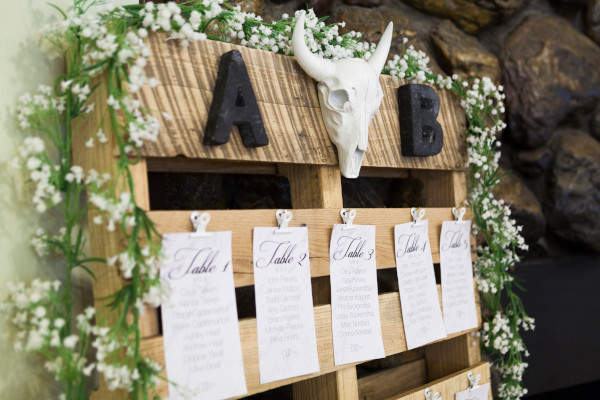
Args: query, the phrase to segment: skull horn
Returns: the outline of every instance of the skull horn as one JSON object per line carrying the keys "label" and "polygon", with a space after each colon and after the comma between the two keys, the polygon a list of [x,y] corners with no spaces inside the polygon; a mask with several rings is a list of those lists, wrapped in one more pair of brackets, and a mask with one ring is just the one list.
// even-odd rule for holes
{"label": "skull horn", "polygon": [[312,53],[306,45],[304,38],[304,15],[301,14],[296,23],[292,39],[292,47],[296,60],[304,71],[316,81],[321,82],[333,75],[333,65],[331,61],[322,58]]}
{"label": "skull horn", "polygon": [[394,23],[390,22],[387,27],[379,42],[375,51],[371,57],[368,62],[375,70],[379,74],[382,70],[385,65],[390,48],[391,44],[393,29],[393,24]]}

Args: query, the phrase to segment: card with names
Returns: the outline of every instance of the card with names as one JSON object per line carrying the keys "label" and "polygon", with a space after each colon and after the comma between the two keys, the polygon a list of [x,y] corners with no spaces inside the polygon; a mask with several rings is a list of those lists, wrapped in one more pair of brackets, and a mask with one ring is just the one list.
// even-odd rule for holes
{"label": "card with names", "polygon": [[472,390],[468,389],[464,391],[458,392],[456,394],[455,400],[488,400],[489,396],[490,388],[490,383],[488,383],[478,386]]}
{"label": "card with names", "polygon": [[171,300],[161,308],[162,314],[165,358],[170,400],[185,399],[221,399],[243,395],[247,393],[241,347],[232,267],[231,232],[211,232],[209,237],[193,237],[189,232],[163,235],[163,246],[167,259],[167,266],[161,269],[161,278],[167,281],[171,289]]}
{"label": "card with names", "polygon": [[463,331],[477,327],[477,320],[470,242],[470,235],[471,221],[444,221],[442,227],[440,242],[440,261],[443,313],[445,326],[447,334]]}
{"label": "card with names", "polygon": [[428,220],[421,220],[418,225],[411,223],[396,225],[394,230],[396,261],[402,314],[407,346],[409,350],[446,337],[436,284],[428,233]]}
{"label": "card with names", "polygon": [[308,239],[308,229],[304,227],[286,228],[286,233],[276,233],[275,227],[255,227],[253,242],[254,272],[260,381],[261,384],[312,373],[319,371],[319,366],[312,297]]}
{"label": "card with names", "polygon": [[344,229],[347,225],[337,224],[333,228],[330,245],[330,270],[332,317],[332,327],[335,365],[346,364],[385,357],[381,328],[378,297],[375,249],[375,226],[363,225],[352,225],[352,229]]}

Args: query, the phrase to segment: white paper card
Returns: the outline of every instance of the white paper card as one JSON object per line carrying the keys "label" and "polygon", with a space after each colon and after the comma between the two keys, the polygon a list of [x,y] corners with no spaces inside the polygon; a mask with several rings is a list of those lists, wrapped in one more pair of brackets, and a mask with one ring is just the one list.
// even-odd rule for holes
{"label": "white paper card", "polygon": [[287,228],[290,232],[275,234],[275,227],[255,227],[254,231],[253,248],[258,343],[260,380],[261,384],[312,373],[319,371],[318,357],[313,309],[308,242],[308,229],[304,227]]}
{"label": "white paper card", "polygon": [[477,387],[473,390],[468,389],[464,391],[458,392],[456,394],[455,400],[488,400],[490,388],[490,382]]}
{"label": "white paper card", "polygon": [[442,227],[440,242],[440,261],[443,311],[445,327],[448,334],[462,331],[477,327],[477,319],[470,245],[470,221],[464,221],[460,223],[453,221],[444,221]]}
{"label": "white paper card", "polygon": [[185,399],[222,399],[247,394],[240,340],[233,276],[231,245],[231,232],[212,232],[210,237],[194,238],[188,233],[166,234],[163,238],[163,246],[167,259],[167,267],[161,269],[161,278],[167,280],[171,289],[171,297],[169,303],[162,306],[162,314],[166,368],[168,380],[176,384],[169,384],[170,400]]}
{"label": "white paper card", "polygon": [[330,245],[330,271],[332,314],[332,327],[335,365],[346,364],[385,357],[381,328],[378,297],[375,251],[375,226],[361,225],[353,225],[352,229],[342,230],[345,225],[337,224],[333,228]]}
{"label": "white paper card", "polygon": [[412,349],[442,338],[446,337],[436,284],[428,233],[428,220],[422,220],[419,225],[408,223],[396,225],[394,230],[396,259],[403,322],[408,349]]}

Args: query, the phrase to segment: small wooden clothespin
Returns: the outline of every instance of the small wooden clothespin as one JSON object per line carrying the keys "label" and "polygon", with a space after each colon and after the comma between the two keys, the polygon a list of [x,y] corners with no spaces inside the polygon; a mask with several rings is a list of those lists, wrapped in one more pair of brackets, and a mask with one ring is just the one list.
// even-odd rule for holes
{"label": "small wooden clothespin", "polygon": [[276,212],[276,218],[278,223],[278,227],[279,228],[274,231],[275,234],[279,234],[290,233],[291,231],[288,227],[288,225],[291,220],[293,216],[292,212],[287,210],[281,210],[281,209]]}
{"label": "small wooden clothespin", "polygon": [[442,400],[442,398],[439,392],[436,392],[436,393],[432,395],[431,392],[431,388],[427,387],[424,392],[425,398],[427,400]]}
{"label": "small wooden clothespin", "polygon": [[463,218],[466,212],[466,210],[463,206],[460,210],[460,211],[455,207],[453,207],[452,210],[453,215],[455,216],[456,224],[464,224]]}
{"label": "small wooden clothespin", "polygon": [[413,226],[419,226],[423,224],[422,219],[426,213],[424,208],[417,212],[418,208],[414,207],[412,208],[411,209],[411,213],[414,223],[413,221]]}
{"label": "small wooden clothespin", "polygon": [[190,214],[190,219],[192,223],[194,231],[190,235],[190,237],[199,238],[204,237],[208,237],[212,236],[212,233],[206,232],[207,225],[210,220],[210,215],[207,211],[201,214],[195,211]]}
{"label": "small wooden clothespin", "polygon": [[475,377],[472,371],[469,371],[467,375],[470,385],[468,390],[471,391],[472,391],[478,388],[479,386],[479,382],[481,378],[481,375],[479,374],[476,376]]}
{"label": "small wooden clothespin", "polygon": [[356,216],[356,210],[352,209],[352,210],[341,209],[340,214],[344,223],[344,225],[342,228],[343,232],[345,230],[350,230],[355,228],[354,224],[353,226],[353,221]]}

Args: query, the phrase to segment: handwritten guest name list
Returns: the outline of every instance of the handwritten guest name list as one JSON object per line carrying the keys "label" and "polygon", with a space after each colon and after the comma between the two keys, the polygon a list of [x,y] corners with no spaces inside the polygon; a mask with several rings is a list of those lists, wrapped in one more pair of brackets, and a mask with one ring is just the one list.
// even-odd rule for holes
{"label": "handwritten guest name list", "polygon": [[410,223],[395,225],[395,246],[397,271],[403,321],[408,350],[412,349],[442,338],[446,337],[435,279],[428,232],[428,220],[423,220],[417,225]]}
{"label": "handwritten guest name list", "polygon": [[470,244],[470,221],[462,221],[462,223],[454,221],[444,221],[442,227],[440,245],[440,260],[443,310],[445,326],[447,333],[459,332],[477,327],[477,319],[475,299]]}
{"label": "handwritten guest name list", "polygon": [[168,261],[167,267],[161,269],[161,278],[167,280],[171,289],[170,303],[162,306],[162,311],[165,357],[170,399],[222,399],[242,395],[247,393],[241,348],[233,276],[231,246],[231,232],[213,232],[210,237],[193,237],[188,233],[168,234],[163,236],[163,245]]}
{"label": "handwritten guest name list", "polygon": [[288,233],[275,233],[276,227],[255,227],[254,232],[253,249],[259,359],[260,380],[261,384],[320,371],[319,367],[313,309],[308,242],[308,229],[304,227],[287,228]]}
{"label": "handwritten guest name list", "polygon": [[338,365],[385,357],[381,328],[378,297],[375,251],[375,226],[359,225],[353,225],[352,229],[344,230],[345,225],[336,224],[333,228],[330,246],[330,270],[332,313],[332,327],[335,365]]}

